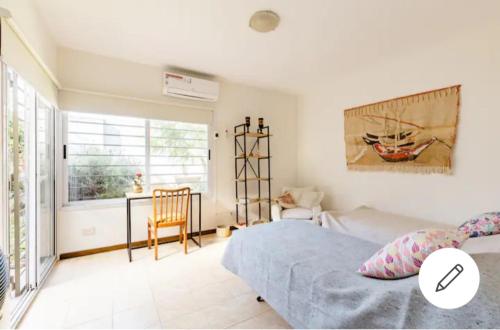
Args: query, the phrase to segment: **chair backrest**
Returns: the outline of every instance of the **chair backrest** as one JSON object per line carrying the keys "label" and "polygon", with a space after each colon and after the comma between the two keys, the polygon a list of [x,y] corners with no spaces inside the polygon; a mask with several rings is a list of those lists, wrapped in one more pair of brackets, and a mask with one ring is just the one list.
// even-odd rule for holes
{"label": "chair backrest", "polygon": [[154,221],[171,222],[178,222],[183,220],[187,220],[190,200],[190,187],[175,189],[157,189],[153,190],[153,211]]}

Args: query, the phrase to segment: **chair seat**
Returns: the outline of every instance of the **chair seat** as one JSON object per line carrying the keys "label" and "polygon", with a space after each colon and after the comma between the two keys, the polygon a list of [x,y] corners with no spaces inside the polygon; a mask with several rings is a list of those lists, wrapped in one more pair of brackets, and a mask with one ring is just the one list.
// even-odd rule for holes
{"label": "chair seat", "polygon": [[[156,222],[160,225],[176,225],[181,224],[186,222],[186,218],[179,213],[176,215],[163,215],[161,218],[157,218]],[[154,225],[154,219],[153,215],[148,217],[148,222],[152,225]]]}

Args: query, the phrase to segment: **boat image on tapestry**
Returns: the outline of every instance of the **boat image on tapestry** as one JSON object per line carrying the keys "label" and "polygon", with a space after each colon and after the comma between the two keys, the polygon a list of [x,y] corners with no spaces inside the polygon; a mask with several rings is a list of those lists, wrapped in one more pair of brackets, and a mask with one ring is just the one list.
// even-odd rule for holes
{"label": "boat image on tapestry", "polygon": [[412,132],[407,133],[401,133],[400,138],[402,140],[398,140],[394,134],[389,136],[381,137],[367,133],[363,139],[367,144],[372,146],[374,151],[385,161],[390,162],[398,162],[413,161],[438,138],[433,137],[429,140],[416,146],[414,141],[405,142],[405,134],[411,135]]}
{"label": "boat image on tapestry", "polygon": [[346,159],[348,168],[352,170],[382,170],[427,173],[450,173],[451,169],[452,152],[455,141],[456,131],[460,101],[460,85],[407,96],[349,109],[344,111],[345,127]]}

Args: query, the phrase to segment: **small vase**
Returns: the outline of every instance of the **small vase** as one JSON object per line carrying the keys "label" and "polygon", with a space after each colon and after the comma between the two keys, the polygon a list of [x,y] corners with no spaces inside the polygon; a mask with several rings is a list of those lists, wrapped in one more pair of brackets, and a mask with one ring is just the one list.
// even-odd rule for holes
{"label": "small vase", "polygon": [[133,189],[134,193],[141,193],[143,192],[143,188],[142,185],[140,185],[134,184]]}

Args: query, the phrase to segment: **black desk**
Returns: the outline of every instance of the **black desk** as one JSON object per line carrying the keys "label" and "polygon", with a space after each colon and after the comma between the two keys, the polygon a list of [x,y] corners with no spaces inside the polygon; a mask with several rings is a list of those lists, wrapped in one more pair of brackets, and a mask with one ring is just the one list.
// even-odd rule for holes
{"label": "black desk", "polygon": [[[201,193],[197,192],[193,192],[189,194],[191,199],[190,204],[190,239],[197,245],[201,248]],[[152,191],[147,193],[126,193],[127,209],[127,247],[128,251],[129,261],[130,263],[132,260],[132,249],[139,248],[142,247],[132,247],[131,228],[131,201],[135,200],[139,200],[152,199]],[[198,223],[199,227],[198,232],[198,240],[194,239],[192,223],[193,219],[192,199],[193,195],[198,197]],[[144,223],[146,224],[146,220]]]}

